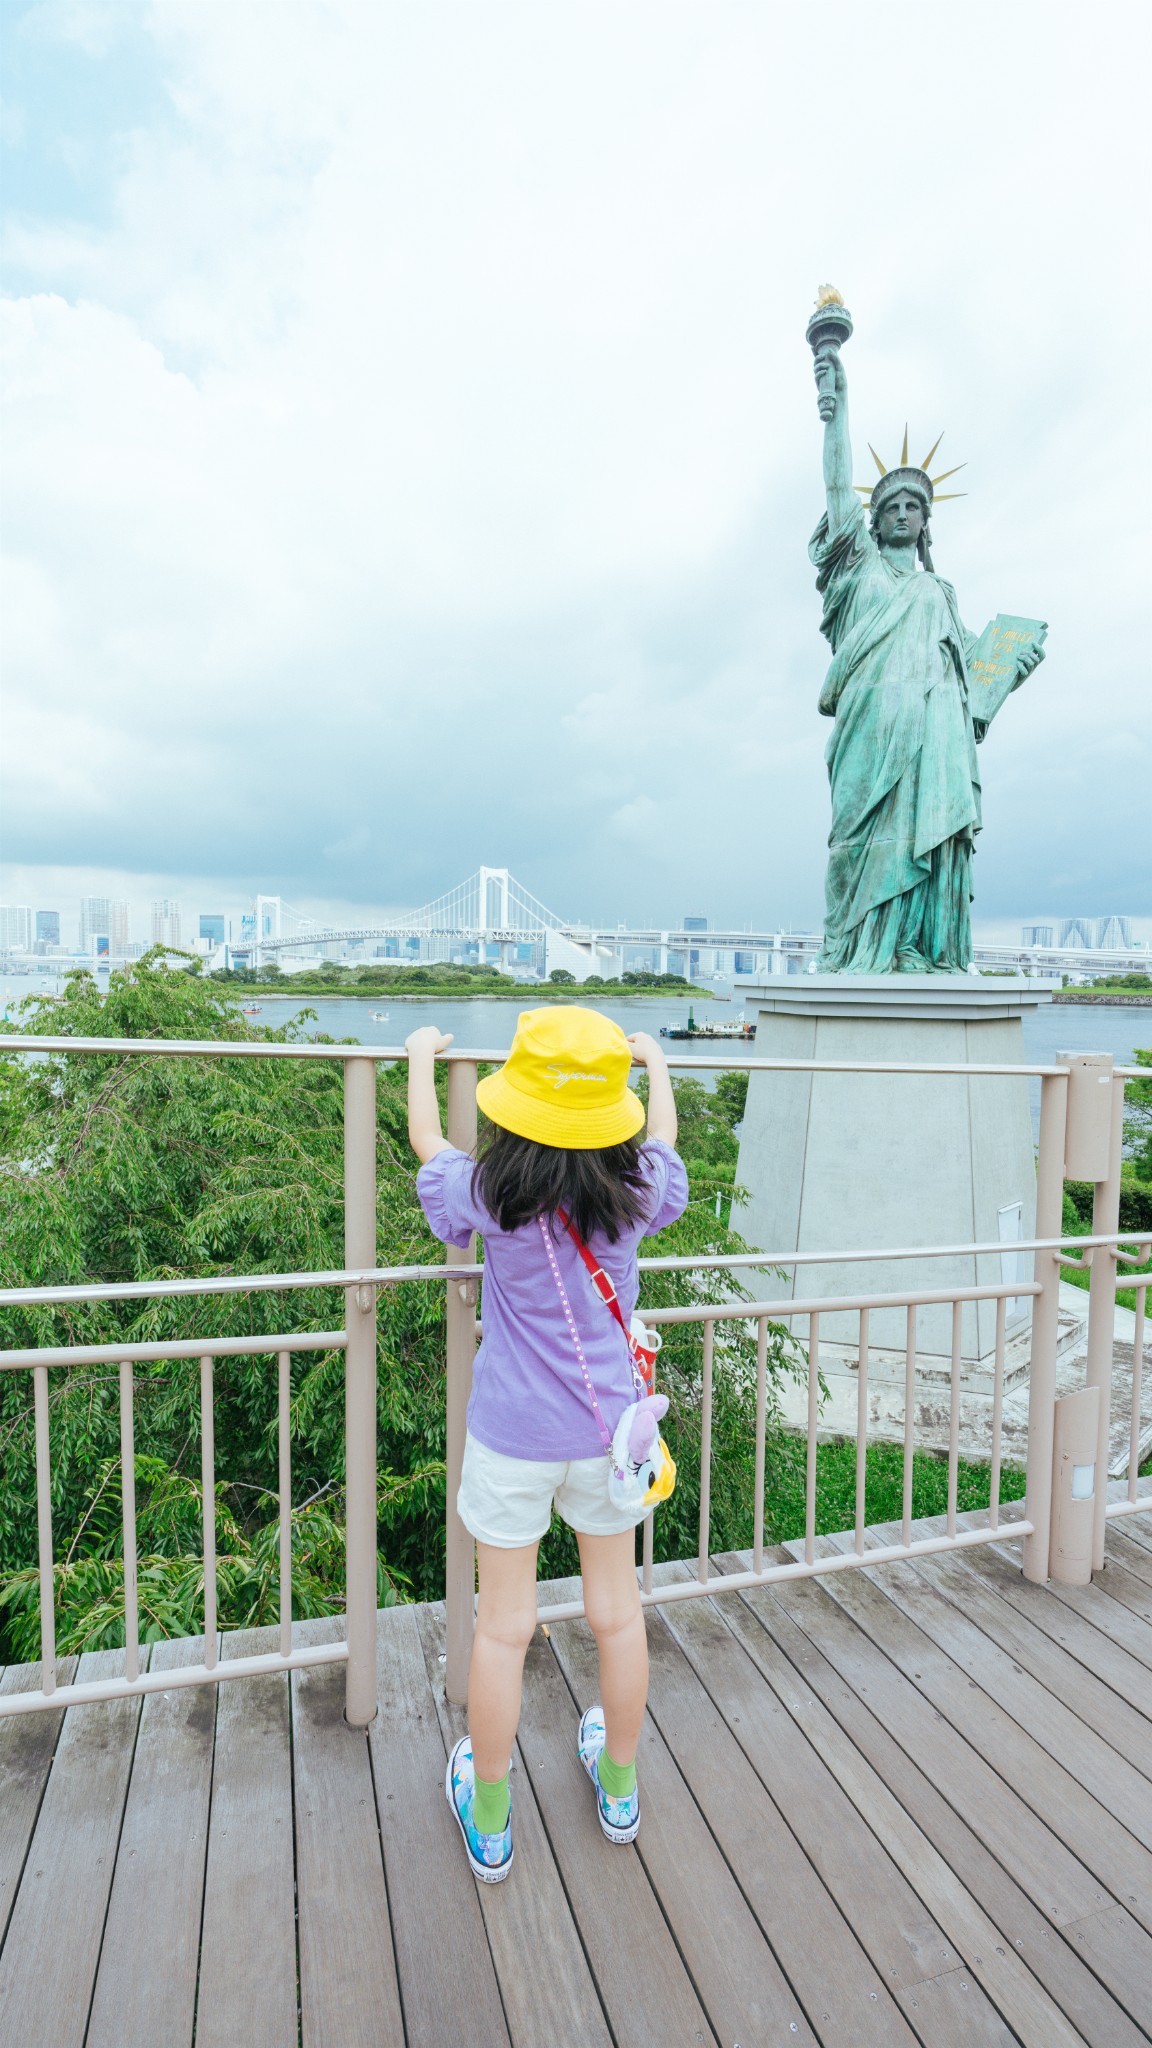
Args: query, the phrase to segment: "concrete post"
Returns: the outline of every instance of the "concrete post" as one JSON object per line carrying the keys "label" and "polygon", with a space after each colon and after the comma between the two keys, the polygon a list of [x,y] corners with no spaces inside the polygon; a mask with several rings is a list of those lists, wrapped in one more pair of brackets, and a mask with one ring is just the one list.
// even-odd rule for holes
{"label": "concrete post", "polygon": [[1055,1405],[1054,1460],[1050,1568],[1052,1579],[1057,1583],[1080,1586],[1090,1584],[1093,1570],[1093,1547],[1097,1500],[1106,1497],[1106,1468],[1097,1461],[1097,1438],[1102,1402],[1099,1387],[1089,1386],[1061,1398]]}
{"label": "concrete post", "polygon": [[[1026,1516],[1034,1531],[1024,1539],[1023,1576],[1041,1584],[1048,1579],[1053,1472],[1054,1420],[1060,1272],[1057,1256],[1048,1250],[1035,1253],[1035,1276],[1042,1290],[1032,1301],[1032,1332],[1029,1395]],[[1062,1219],[1063,1174],[1069,1083],[1064,1075],[1048,1075],[1042,1079],[1035,1232],[1037,1239],[1059,1237]]]}
{"label": "concrete post", "polygon": [[[376,1631],[377,1530],[376,1291],[374,1286],[350,1286],[345,1290],[346,1595],[347,1654],[345,1717],[351,1726],[364,1727],[374,1719],[377,1710]],[[376,1266],[376,1071],[374,1059],[362,1055],[344,1060],[345,1244],[345,1269],[370,1269]]]}
{"label": "concrete post", "polygon": [[[446,1457],[447,1479],[446,1524],[446,1645],[445,1688],[448,1701],[465,1705],[474,1626],[475,1554],[474,1541],[457,1516],[455,1504],[460,1481],[476,1339],[476,1282],[449,1280],[446,1284]],[[473,1153],[477,1139],[476,1062],[456,1059],[449,1064],[447,1134],[452,1145]],[[475,1238],[465,1249],[446,1246],[447,1265],[472,1264],[475,1258]]]}
{"label": "concrete post", "polygon": [[[1095,1247],[1092,1256],[1089,1295],[1089,1314],[1085,1387],[1099,1389],[1095,1459],[1098,1475],[1106,1475],[1108,1467],[1112,1377],[1116,1312],[1116,1261],[1114,1247]],[[1090,1089],[1102,1109],[1096,1110],[1102,1139],[1092,1163],[1105,1169],[1094,1177],[1092,1235],[1107,1235],[1119,1229],[1120,1180],[1123,1143],[1124,1081],[1113,1076],[1113,1059],[1110,1055],[1093,1055],[1094,1069],[1086,1073],[1082,1086]],[[1092,1570],[1104,1569],[1107,1493],[1101,1478],[1094,1495]]]}

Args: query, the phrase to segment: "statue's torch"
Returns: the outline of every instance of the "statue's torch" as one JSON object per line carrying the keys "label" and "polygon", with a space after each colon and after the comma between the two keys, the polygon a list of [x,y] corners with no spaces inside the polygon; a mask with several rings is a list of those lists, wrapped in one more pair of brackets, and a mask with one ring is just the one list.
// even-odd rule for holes
{"label": "statue's torch", "polygon": [[835,369],[830,351],[838,352],[853,332],[852,318],[837,289],[830,285],[820,287],[815,309],[809,318],[806,329],[806,338],[817,362],[817,387],[820,398],[835,399]]}

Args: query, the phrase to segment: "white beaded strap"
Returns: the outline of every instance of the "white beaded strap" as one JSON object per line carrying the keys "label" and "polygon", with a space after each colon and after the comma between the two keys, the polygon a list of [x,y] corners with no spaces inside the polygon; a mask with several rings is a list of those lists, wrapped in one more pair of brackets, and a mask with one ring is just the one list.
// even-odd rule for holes
{"label": "white beaded strap", "polygon": [[618,1477],[624,1477],[613,1456],[612,1438],[606,1427],[593,1386],[567,1293],[558,1265],[550,1231],[543,1216],[538,1216],[538,1222],[555,1283],[560,1296],[566,1321],[573,1342],[588,1395],[599,1429],[606,1452]]}

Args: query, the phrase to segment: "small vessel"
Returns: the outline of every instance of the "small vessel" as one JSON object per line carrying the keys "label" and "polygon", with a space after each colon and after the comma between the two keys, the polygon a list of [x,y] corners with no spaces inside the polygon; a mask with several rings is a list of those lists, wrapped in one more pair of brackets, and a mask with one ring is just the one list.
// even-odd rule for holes
{"label": "small vessel", "polygon": [[242,1005],[242,1013],[247,1016],[260,1015],[262,1006],[255,1004]]}
{"label": "small vessel", "polygon": [[369,1013],[370,1020],[381,1022],[389,1021],[389,1013],[372,1010]]}
{"label": "small vessel", "polygon": [[660,1035],[671,1040],[715,1041],[750,1041],[756,1038],[756,1025],[746,1022],[742,1010],[735,1019],[697,1024],[691,1008],[686,1026],[671,1024],[661,1027]]}

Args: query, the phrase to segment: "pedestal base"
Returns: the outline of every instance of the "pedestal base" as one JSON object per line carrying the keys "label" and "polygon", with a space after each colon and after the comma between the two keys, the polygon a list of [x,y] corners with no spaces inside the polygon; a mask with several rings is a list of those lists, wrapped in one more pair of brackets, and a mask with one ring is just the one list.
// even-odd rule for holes
{"label": "pedestal base", "polygon": [[[992,1254],[804,1266],[789,1272],[786,1292],[811,1297],[1030,1279],[1032,1260],[1010,1248],[1034,1233],[1035,1165],[1026,1076],[752,1073],[742,1130],[738,1174],[749,1200],[732,1221],[749,1242],[769,1253],[1000,1242],[1005,1250]],[[805,976],[744,991],[745,1010],[757,1014],[757,1055],[796,1059],[1015,1064],[1024,1061],[1021,1015],[1051,998],[1028,980],[961,975]],[[969,1371],[988,1372],[995,1350],[995,1303],[966,1304],[962,1319],[963,1361]],[[917,1319],[918,1354],[925,1367],[950,1359],[952,1311],[947,1307],[921,1307]],[[906,1311],[873,1311],[869,1344],[903,1361]],[[822,1317],[822,1339],[854,1348],[859,1324],[854,1311]],[[1006,1331],[1013,1340],[1029,1327],[1029,1298],[1010,1298]]]}

